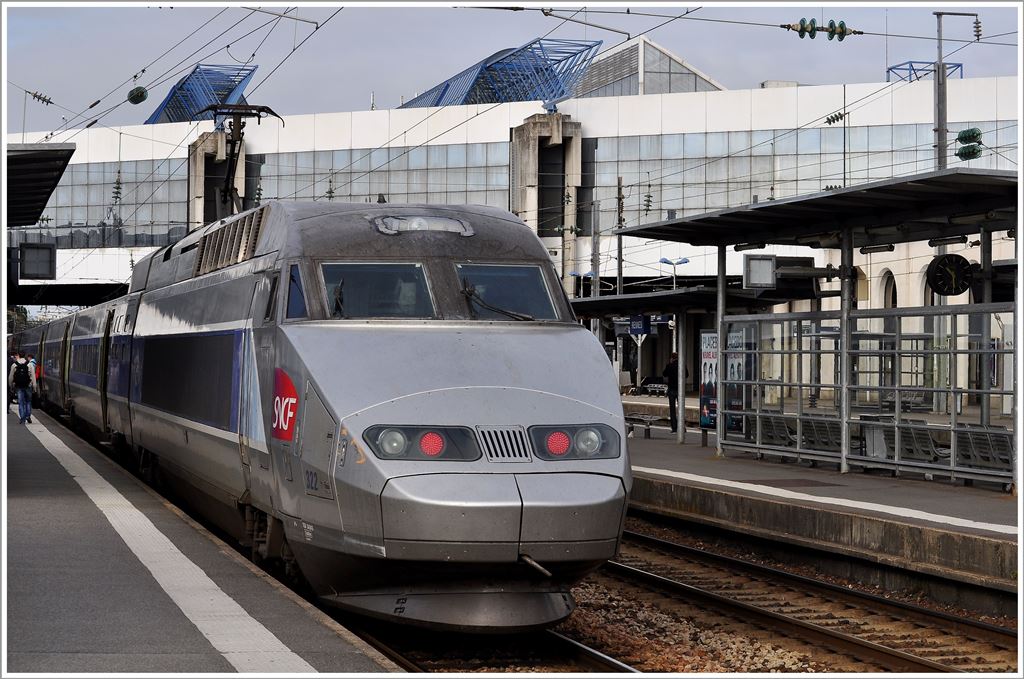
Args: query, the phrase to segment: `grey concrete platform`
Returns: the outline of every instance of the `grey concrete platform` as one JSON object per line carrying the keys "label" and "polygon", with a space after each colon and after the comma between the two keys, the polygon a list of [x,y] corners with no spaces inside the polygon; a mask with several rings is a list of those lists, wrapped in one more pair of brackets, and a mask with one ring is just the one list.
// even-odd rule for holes
{"label": "grey concrete platform", "polygon": [[911,571],[1006,592],[1017,592],[1018,576],[1019,499],[996,488],[971,487],[857,471],[840,474],[837,465],[779,462],[777,458],[758,459],[751,453],[728,452],[724,457],[715,457],[713,433],[709,437],[710,447],[700,447],[700,430],[687,430],[687,444],[679,445],[667,428],[653,427],[650,440],[637,434],[627,440],[635,479],[630,501],[634,506],[667,513],[719,527],[850,556]]}
{"label": "grey concrete platform", "polygon": [[[21,426],[14,415],[7,415],[6,478],[7,653],[5,673],[213,673],[245,670],[279,674],[297,666],[318,672],[353,673],[399,671],[396,666],[337,623],[262,572],[126,472],[42,413],[33,413],[34,425]],[[180,554],[202,571],[228,599],[206,596],[208,589],[190,592],[172,589],[115,528],[118,517],[110,518],[29,428],[44,427],[106,481],[162,534]],[[254,639],[270,639],[285,652],[260,654],[260,649],[243,648]],[[260,631],[240,641],[230,639],[240,615],[248,628]],[[187,616],[189,596],[193,606],[206,607],[205,619]],[[181,586],[187,589],[197,579],[181,576]],[[234,602],[220,610],[218,600]],[[237,653],[224,651],[234,642]],[[283,657],[293,664],[275,664]]]}

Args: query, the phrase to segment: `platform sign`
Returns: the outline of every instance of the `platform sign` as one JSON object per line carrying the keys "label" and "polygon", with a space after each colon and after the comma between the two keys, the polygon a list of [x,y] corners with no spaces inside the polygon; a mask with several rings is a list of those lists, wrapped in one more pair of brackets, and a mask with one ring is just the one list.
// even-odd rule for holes
{"label": "platform sign", "polygon": [[629,331],[631,335],[647,335],[651,333],[651,324],[650,317],[643,315],[630,316],[630,329]]}
{"label": "platform sign", "polygon": [[718,336],[716,331],[701,331],[701,379],[699,391],[700,413],[700,428],[705,429],[714,429],[716,425],[717,410],[718,360]]}

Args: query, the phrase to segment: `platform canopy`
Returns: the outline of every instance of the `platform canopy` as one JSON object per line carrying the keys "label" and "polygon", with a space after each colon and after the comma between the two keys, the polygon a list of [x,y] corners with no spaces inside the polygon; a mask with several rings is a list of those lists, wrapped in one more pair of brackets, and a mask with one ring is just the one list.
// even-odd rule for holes
{"label": "platform canopy", "polygon": [[[712,277],[699,277],[699,280],[683,282],[691,284],[677,289],[643,293],[578,298],[570,300],[574,312],[581,317],[616,316],[677,313],[680,309],[714,311],[717,303],[716,280]],[[726,306],[729,311],[752,312],[797,300],[814,299],[820,297],[820,289],[816,278],[779,278],[776,289],[742,289],[742,276],[726,276]],[[778,266],[813,266],[813,258],[804,257],[777,257]]]}
{"label": "platform canopy", "polygon": [[9,227],[30,226],[38,223],[41,215],[75,151],[76,146],[72,143],[41,143],[37,144],[7,144],[7,199],[6,222]]}
{"label": "platform canopy", "polygon": [[934,238],[975,234],[983,227],[993,231],[1016,228],[1018,181],[1017,172],[960,167],[861,184],[836,190],[746,205],[704,214],[620,229],[615,234],[709,246],[747,244],[801,245],[824,248],[839,248],[842,229],[851,228],[854,247],[924,241]]}
{"label": "platform canopy", "polygon": [[406,108],[526,101],[556,102],[571,96],[588,69],[602,42],[555,39],[536,39],[518,48],[503,49],[400,106]]}

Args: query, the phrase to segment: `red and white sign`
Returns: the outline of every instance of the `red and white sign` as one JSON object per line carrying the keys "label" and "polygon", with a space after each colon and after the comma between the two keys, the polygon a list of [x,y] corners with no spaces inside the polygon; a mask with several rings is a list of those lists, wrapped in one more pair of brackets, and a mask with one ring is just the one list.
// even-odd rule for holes
{"label": "red and white sign", "polygon": [[279,368],[275,368],[273,411],[273,423],[272,436],[277,439],[289,441],[293,439],[298,410],[298,399],[295,387],[287,373]]}

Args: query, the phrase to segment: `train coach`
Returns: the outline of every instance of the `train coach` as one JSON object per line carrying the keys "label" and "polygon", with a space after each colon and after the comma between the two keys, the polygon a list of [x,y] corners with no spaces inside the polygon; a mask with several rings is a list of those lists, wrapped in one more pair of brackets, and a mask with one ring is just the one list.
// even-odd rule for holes
{"label": "train coach", "polygon": [[631,481],[618,388],[601,345],[575,320],[547,251],[528,226],[506,211],[481,207],[274,202],[201,228],[137,263],[127,295],[12,337],[15,346],[37,354],[44,370],[39,393],[44,403],[105,434],[130,454],[143,473],[158,478],[261,559],[279,559],[328,603],[372,616],[442,629],[505,631],[549,626],[573,611],[572,585],[617,552]]}

